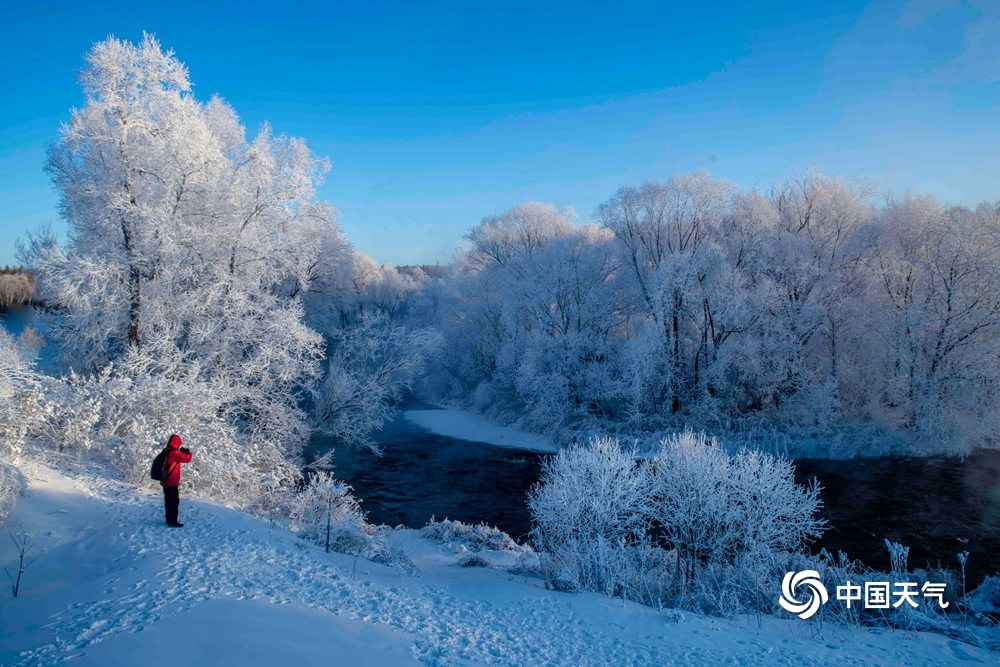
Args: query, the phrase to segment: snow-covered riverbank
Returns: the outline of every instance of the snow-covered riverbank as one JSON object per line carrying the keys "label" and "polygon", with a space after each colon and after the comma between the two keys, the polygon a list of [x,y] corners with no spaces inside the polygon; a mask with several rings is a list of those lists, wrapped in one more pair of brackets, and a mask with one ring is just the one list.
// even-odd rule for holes
{"label": "snow-covered riverbank", "polygon": [[[18,599],[5,587],[0,596],[0,665],[51,665],[71,660],[80,665],[238,664],[248,667],[280,662],[301,667],[314,664],[389,665],[417,664],[584,665],[845,664],[891,665],[996,664],[998,655],[939,635],[855,629],[773,618],[725,620],[657,610],[592,594],[566,594],[546,590],[538,578],[508,571],[511,553],[484,553],[494,568],[461,568],[456,563],[468,553],[461,547],[428,541],[413,531],[397,531],[393,538],[416,563],[416,575],[339,554],[328,554],[259,519],[212,503],[182,499],[183,530],[162,526],[162,498],[153,486],[137,491],[94,470],[64,475],[46,464],[27,464],[29,491],[3,529],[6,534],[26,530],[34,535],[33,564],[26,570]],[[0,563],[13,572],[16,553],[6,536],[0,549]]]}
{"label": "snow-covered riverbank", "polygon": [[543,436],[522,431],[514,428],[497,425],[472,412],[448,407],[449,408],[408,410],[403,413],[406,419],[430,431],[443,436],[509,448],[546,453],[554,453],[559,449]]}

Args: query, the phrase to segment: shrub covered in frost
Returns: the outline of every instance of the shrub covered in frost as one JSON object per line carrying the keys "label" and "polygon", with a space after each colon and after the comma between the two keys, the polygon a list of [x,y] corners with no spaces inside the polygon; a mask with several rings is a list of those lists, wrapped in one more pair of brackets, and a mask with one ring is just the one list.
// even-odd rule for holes
{"label": "shrub covered in frost", "polygon": [[495,551],[515,551],[524,549],[506,533],[496,528],[482,524],[472,525],[446,519],[442,521],[437,521],[432,518],[430,522],[419,531],[421,536],[449,546],[460,546],[474,552],[486,550]]}
{"label": "shrub covered in frost", "polygon": [[148,479],[149,464],[171,433],[178,433],[195,454],[191,464],[184,467],[184,482],[203,496],[244,503],[263,494],[266,475],[277,476],[287,485],[298,478],[298,471],[289,464],[277,443],[241,432],[222,415],[224,401],[215,387],[199,379],[197,366],[190,366],[185,373],[179,368],[168,376],[151,371],[148,359],[133,353],[118,365],[110,364],[98,373],[86,376],[71,373],[61,378],[44,378],[40,398],[42,417],[34,428],[34,436],[65,451],[75,451],[111,463],[129,482],[140,483]]}
{"label": "shrub covered in frost", "polygon": [[792,463],[751,450],[731,456],[703,436],[685,433],[663,439],[660,451],[650,459],[638,460],[611,439],[595,439],[589,447],[575,446],[562,451],[544,464],[540,482],[530,493],[529,506],[535,525],[534,540],[543,553],[543,572],[552,587],[591,590],[657,604],[676,603],[720,612],[733,611],[735,606],[769,607],[774,594],[746,583],[777,580],[790,555],[821,533],[823,522],[814,515],[819,506],[819,487],[795,484]]}
{"label": "shrub covered in frost", "polygon": [[43,418],[39,403],[39,377],[30,358],[31,354],[28,347],[0,327],[0,525],[4,522],[13,510],[19,497],[27,486],[25,480],[17,467],[22,455],[26,439],[34,426]]}
{"label": "shrub covered in frost", "polygon": [[390,567],[404,574],[414,575],[418,569],[403,547],[392,540],[393,529],[385,526],[370,527],[371,533],[366,542],[357,555],[370,561]]}
{"label": "shrub covered in frost", "polygon": [[540,483],[530,491],[528,504],[535,524],[533,535],[536,546],[544,553],[542,564],[543,573],[552,586],[563,590],[576,588],[618,595],[634,584],[633,577],[644,569],[646,555],[650,552],[648,512],[649,482],[646,468],[638,464],[630,452],[622,450],[616,440],[596,439],[588,446],[574,446],[561,452],[544,463]]}
{"label": "shrub covered in frost", "polygon": [[973,611],[983,614],[987,614],[995,616],[1000,616],[1000,576],[987,576],[979,586],[968,595],[966,602]]}
{"label": "shrub covered in frost", "polygon": [[675,550],[679,591],[689,591],[706,565],[742,566],[754,569],[767,563],[776,555],[794,552],[822,533],[824,521],[814,516],[820,505],[818,485],[803,487],[794,481],[794,466],[789,461],[746,449],[731,457],[713,440],[688,432],[663,439],[659,453],[645,464],[649,475],[650,503],[647,508],[657,541]]}
{"label": "shrub covered in frost", "polygon": [[368,544],[374,528],[368,524],[358,502],[351,494],[351,487],[336,479],[329,472],[320,471],[311,475],[306,486],[293,496],[289,504],[289,515],[292,530],[311,542],[324,546],[326,550],[359,555]]}
{"label": "shrub covered in frost", "polygon": [[414,574],[417,568],[403,548],[392,540],[393,529],[383,526],[377,526],[367,523],[359,502],[351,493],[351,487],[336,479],[329,471],[319,471],[310,474],[307,483],[299,489],[287,489],[276,498],[269,501],[271,508],[287,515],[292,531],[309,541],[325,548],[327,552],[332,551],[356,556],[391,567],[405,574]]}

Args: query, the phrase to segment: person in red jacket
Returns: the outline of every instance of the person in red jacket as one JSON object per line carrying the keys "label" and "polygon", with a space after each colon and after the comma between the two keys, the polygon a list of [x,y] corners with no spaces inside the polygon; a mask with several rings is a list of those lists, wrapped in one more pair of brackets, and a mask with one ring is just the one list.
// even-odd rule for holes
{"label": "person in red jacket", "polygon": [[179,500],[179,486],[181,475],[181,464],[190,462],[192,458],[190,450],[182,446],[182,441],[179,435],[173,433],[168,440],[168,453],[164,465],[163,478],[161,482],[163,489],[165,505],[166,522],[169,527],[183,527],[184,524],[178,522]]}

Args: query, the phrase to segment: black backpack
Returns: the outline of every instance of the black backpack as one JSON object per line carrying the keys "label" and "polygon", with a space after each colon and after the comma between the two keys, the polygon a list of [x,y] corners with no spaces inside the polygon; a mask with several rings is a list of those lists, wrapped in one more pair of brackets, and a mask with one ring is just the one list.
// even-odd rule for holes
{"label": "black backpack", "polygon": [[151,480],[162,481],[164,476],[164,470],[167,456],[169,451],[169,447],[165,447],[153,460],[150,473]]}

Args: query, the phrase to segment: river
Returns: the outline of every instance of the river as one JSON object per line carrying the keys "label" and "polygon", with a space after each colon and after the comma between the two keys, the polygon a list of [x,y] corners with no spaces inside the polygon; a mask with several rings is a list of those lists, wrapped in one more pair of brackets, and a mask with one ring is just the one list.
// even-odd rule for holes
{"label": "river", "polygon": [[[424,526],[431,518],[456,520],[471,524],[484,523],[500,528],[519,541],[525,541],[532,526],[526,504],[526,492],[539,478],[543,457],[539,453],[469,442],[432,433],[399,416],[376,435],[384,454],[379,458],[366,449],[335,447],[333,465],[336,476],[351,485],[370,521],[377,523],[418,528]],[[316,436],[309,449],[316,454],[327,451],[331,445],[324,437]]]}
{"label": "river", "polygon": [[[988,575],[1000,572],[1000,451],[983,451],[963,459],[943,457],[838,461],[797,460],[796,477],[801,483],[816,478],[823,487],[821,515],[829,522],[825,535],[810,548],[817,553],[822,547],[834,554],[840,551],[874,569],[889,570],[889,558],[884,542],[886,538],[910,547],[909,564],[911,569],[938,565],[957,571],[957,553],[968,550],[967,574],[970,586]],[[384,455],[378,458],[366,450],[336,448],[333,465],[337,476],[352,486],[371,522],[420,528],[432,517],[496,526],[522,542],[532,527],[525,500],[528,490],[538,480],[544,455],[528,451],[496,447],[433,434],[400,416],[377,436]],[[310,447],[315,454],[329,449],[330,443],[317,436]]]}

